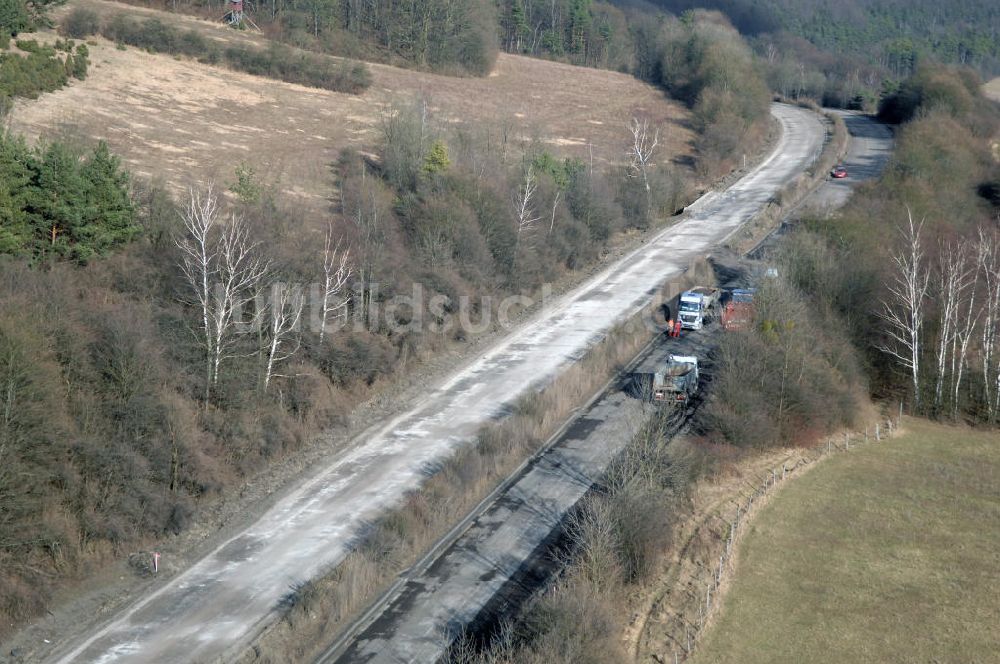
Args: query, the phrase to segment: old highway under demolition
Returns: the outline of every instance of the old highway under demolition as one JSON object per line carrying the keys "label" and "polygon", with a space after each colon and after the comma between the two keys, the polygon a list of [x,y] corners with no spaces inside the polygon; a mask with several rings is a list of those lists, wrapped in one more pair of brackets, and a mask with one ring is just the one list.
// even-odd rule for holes
{"label": "old highway under demolition", "polygon": [[[819,117],[809,110],[777,104],[771,108],[783,131],[771,155],[728,190],[703,197],[678,223],[652,236],[648,242],[556,301],[466,367],[458,369],[411,410],[361,435],[351,447],[277,501],[257,522],[101,626],[82,642],[62,641],[39,655],[52,662],[205,662],[233,658],[281,613],[280,602],[289,589],[317,576],[343,559],[366,526],[422,482],[425,470],[473,439],[479,427],[519,397],[545,384],[597,342],[613,326],[639,312],[663,283],[678,277],[693,260],[707,253],[763,208],[787,184],[804,172],[820,152],[826,131]],[[556,508],[541,503],[534,506],[541,515]]]}
{"label": "old highway under demolition", "polygon": [[622,451],[655,409],[670,408],[670,430],[677,431],[689,420],[711,375],[710,354],[716,343],[720,326],[718,320],[696,332],[686,332],[678,339],[660,338],[648,352],[649,357],[662,364],[670,353],[697,357],[701,362],[700,389],[689,403],[658,405],[638,397],[631,388],[628,368],[598,400],[589,405],[543,453],[536,455],[516,480],[477,518],[463,535],[436,558],[426,559],[403,576],[392,601],[379,612],[372,612],[354,628],[366,627],[352,640],[347,633],[317,660],[320,664],[434,662],[444,655],[454,639],[465,631],[476,632],[479,625],[505,618],[546,581],[554,566],[553,548],[557,546],[565,516],[601,479],[610,462]]}
{"label": "old highway under demolition", "polygon": [[[606,391],[573,419],[568,428],[555,436],[550,443],[464,522],[465,532],[452,532],[442,543],[398,579],[396,584],[317,659],[317,664],[431,662],[440,659],[457,635],[489,630],[498,620],[507,619],[557,571],[555,559],[565,516],[592,487],[599,486],[604,471],[656,407],[628,395],[630,367],[625,369]],[[827,210],[844,205],[856,183],[879,177],[892,151],[892,134],[888,127],[860,114],[841,113],[852,137],[845,163],[852,175],[850,180],[827,180],[807,198],[805,208]],[[669,354],[698,356],[702,374],[696,399],[673,409],[671,429],[680,431],[702,399],[712,374],[711,353],[722,330],[717,320],[700,331],[686,333],[679,339],[662,338],[642,353],[633,365],[652,359],[661,362]],[[726,264],[715,264],[718,281],[728,288],[748,286],[747,263]]]}

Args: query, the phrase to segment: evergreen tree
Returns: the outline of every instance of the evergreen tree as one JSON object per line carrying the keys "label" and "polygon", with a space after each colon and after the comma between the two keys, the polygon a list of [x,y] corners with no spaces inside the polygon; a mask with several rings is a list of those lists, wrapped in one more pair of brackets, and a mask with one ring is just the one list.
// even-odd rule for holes
{"label": "evergreen tree", "polygon": [[74,257],[82,261],[96,254],[103,254],[115,246],[127,242],[135,237],[139,229],[135,222],[135,209],[130,198],[128,173],[121,166],[120,159],[111,153],[106,143],[101,141],[81,169],[81,176],[84,183],[84,193],[86,215],[78,228],[74,229],[72,240],[74,244]]}
{"label": "evergreen tree", "polygon": [[19,255],[24,253],[32,241],[32,227],[26,212],[27,202],[31,189],[32,175],[28,165],[32,158],[30,151],[21,139],[13,140],[0,135],[0,253]]}
{"label": "evergreen tree", "polygon": [[0,0],[0,31],[8,35],[15,35],[29,28],[31,23],[30,17],[24,0]]}
{"label": "evergreen tree", "polygon": [[135,210],[130,198],[128,174],[102,141],[84,162],[59,142],[42,149],[30,150],[22,140],[0,135],[0,253],[40,257],[55,255],[84,262],[134,238],[139,229],[135,222]]}
{"label": "evergreen tree", "polygon": [[31,211],[33,215],[32,223],[35,229],[36,246],[39,253],[54,253],[65,256],[71,253],[72,240],[83,219],[83,181],[80,176],[78,158],[60,143],[52,143],[45,149],[37,163],[36,181],[32,193]]}
{"label": "evergreen tree", "polygon": [[438,140],[432,144],[429,152],[425,157],[422,170],[429,175],[433,175],[448,170],[451,164],[446,145],[442,141]]}
{"label": "evergreen tree", "polygon": [[258,202],[261,197],[261,186],[254,170],[250,164],[246,162],[241,162],[235,169],[237,180],[229,186],[229,190],[237,195],[244,204],[253,204]]}
{"label": "evergreen tree", "polygon": [[585,53],[587,46],[587,37],[591,22],[590,0],[571,0],[569,11],[569,52],[579,54]]}
{"label": "evergreen tree", "polygon": [[508,21],[507,30],[507,40],[506,49],[510,52],[522,52],[524,49],[523,39],[529,33],[528,22],[524,6],[523,0],[513,0]]}

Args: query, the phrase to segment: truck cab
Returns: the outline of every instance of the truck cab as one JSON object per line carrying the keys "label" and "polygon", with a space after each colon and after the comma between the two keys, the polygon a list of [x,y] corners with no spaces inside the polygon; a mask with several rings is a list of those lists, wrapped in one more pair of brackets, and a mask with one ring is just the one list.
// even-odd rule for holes
{"label": "truck cab", "polygon": [[678,316],[683,329],[700,330],[706,323],[707,319],[719,296],[719,289],[703,288],[698,288],[681,293],[678,306]]}

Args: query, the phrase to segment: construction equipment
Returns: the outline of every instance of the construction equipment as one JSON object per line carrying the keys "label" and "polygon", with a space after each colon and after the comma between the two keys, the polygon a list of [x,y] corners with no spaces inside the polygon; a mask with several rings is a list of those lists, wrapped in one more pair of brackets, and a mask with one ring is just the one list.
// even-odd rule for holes
{"label": "construction equipment", "polygon": [[740,331],[748,329],[753,320],[755,311],[754,302],[755,289],[734,289],[727,301],[722,307],[721,320],[722,326],[725,331]]}
{"label": "construction equipment", "polygon": [[721,295],[721,289],[699,287],[682,293],[679,298],[678,315],[683,329],[699,330],[707,323]]}
{"label": "construction equipment", "polygon": [[697,391],[699,378],[698,359],[693,356],[668,355],[665,360],[661,357],[650,358],[632,372],[631,389],[633,395],[644,400],[661,403],[685,402]]}

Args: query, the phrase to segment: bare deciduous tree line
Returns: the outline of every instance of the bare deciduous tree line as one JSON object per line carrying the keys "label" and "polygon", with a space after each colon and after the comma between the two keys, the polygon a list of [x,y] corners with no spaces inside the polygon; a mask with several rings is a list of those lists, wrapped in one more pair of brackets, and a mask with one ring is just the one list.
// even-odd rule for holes
{"label": "bare deciduous tree line", "polygon": [[[302,334],[301,323],[305,300],[302,286],[285,282],[252,234],[250,227],[243,217],[235,213],[224,219],[216,193],[210,185],[204,192],[191,189],[182,214],[184,233],[176,242],[181,254],[180,267],[187,289],[184,299],[198,310],[199,316],[195,335],[204,354],[205,368],[205,386],[204,399],[207,404],[218,381],[223,363],[240,356],[259,356],[262,366],[260,380],[263,391],[267,391],[280,365],[293,357],[301,346]],[[347,311],[346,287],[352,271],[349,253],[334,236],[331,224],[325,238],[320,277],[320,344],[324,338],[328,322]],[[248,325],[262,330],[258,347],[249,349],[239,342],[239,331]]]}
{"label": "bare deciduous tree line", "polygon": [[[185,286],[184,300],[199,312],[195,332],[204,357],[204,399],[207,404],[219,382],[221,368],[236,357],[258,357],[261,389],[267,392],[281,366],[293,358],[302,345],[302,323],[306,300],[302,286],[288,284],[242,216],[222,213],[217,193],[210,187],[203,191],[191,190],[182,213],[184,233],[177,243]],[[369,175],[366,163],[350,166],[351,176],[346,179],[341,199],[341,214],[357,230],[357,258],[334,236],[332,226],[328,230],[317,275],[318,295],[318,344],[327,341],[328,323],[347,314],[347,292],[355,260],[361,287],[357,315],[367,324],[378,262],[384,245],[388,210],[383,182]],[[512,269],[519,269],[521,254],[532,249],[537,225],[548,215],[548,236],[557,230],[557,214],[566,184],[557,180],[551,193],[551,212],[540,194],[541,169],[529,160],[510,191],[510,214],[513,228]],[[382,120],[387,153],[382,167],[388,183],[406,184],[419,177],[430,134],[425,103],[412,116],[389,110]],[[633,117],[627,128],[626,176],[640,183],[646,216],[653,213],[651,180],[656,167],[654,159],[660,143],[660,130],[648,121]],[[256,345],[247,343],[241,332],[248,325],[258,332]]]}
{"label": "bare deciduous tree line", "polygon": [[901,247],[891,255],[893,271],[879,314],[886,340],[878,346],[909,376],[914,410],[957,418],[962,411],[972,411],[987,421],[995,422],[1000,411],[1000,356],[997,347],[1000,330],[1000,234],[980,228],[975,240],[939,241],[932,258],[929,254],[922,221],[917,223],[909,213],[907,221],[900,229]]}

